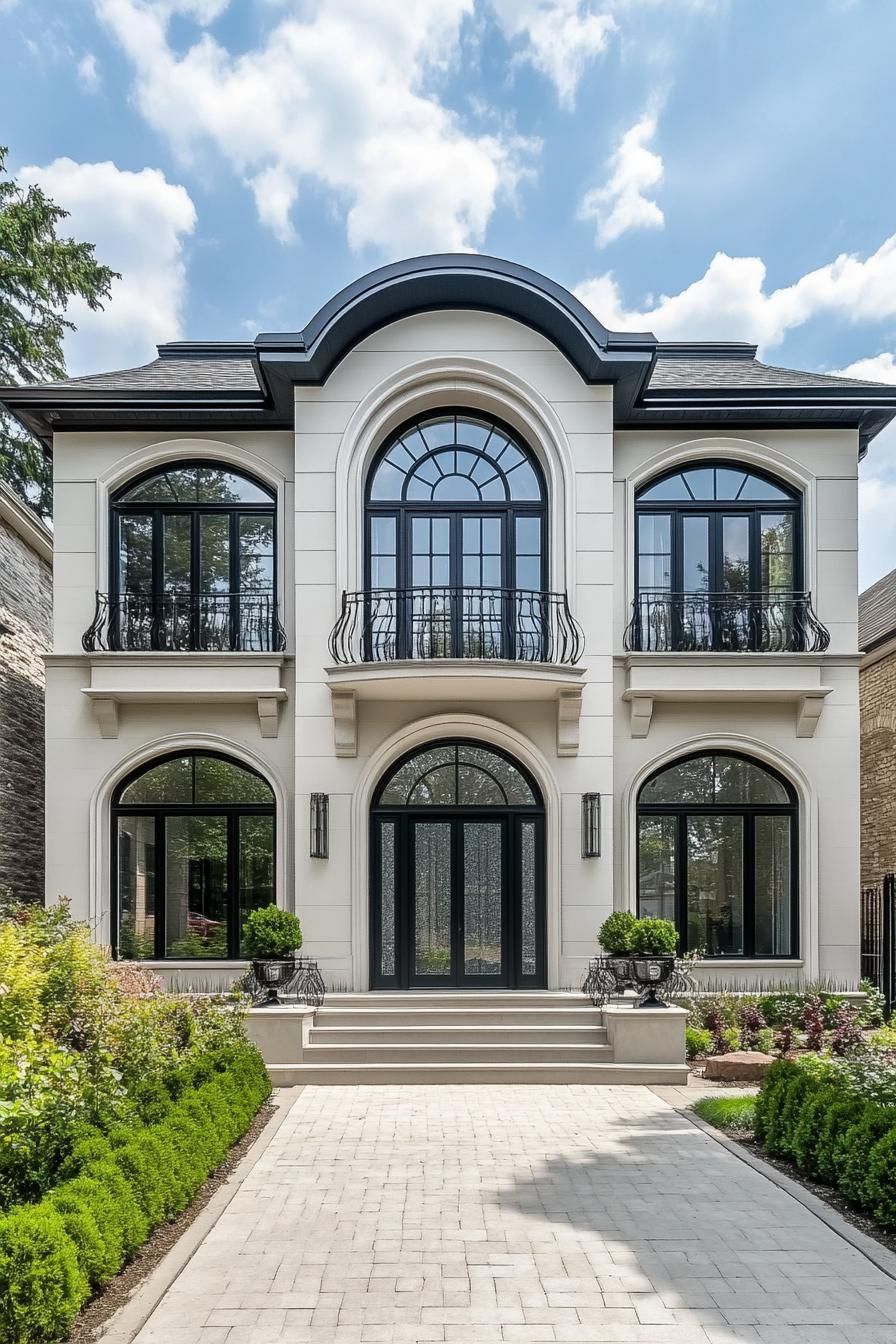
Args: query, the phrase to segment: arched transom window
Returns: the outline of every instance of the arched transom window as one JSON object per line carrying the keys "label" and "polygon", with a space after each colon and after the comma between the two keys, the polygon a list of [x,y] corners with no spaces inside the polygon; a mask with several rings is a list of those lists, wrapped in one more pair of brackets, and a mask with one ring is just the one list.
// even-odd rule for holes
{"label": "arched transom window", "polygon": [[636,600],[631,645],[642,650],[717,651],[779,651],[803,645],[807,634],[807,605],[802,591],[801,500],[799,493],[779,480],[734,462],[699,463],[667,474],[643,487],[636,496]]}
{"label": "arched transom window", "polygon": [[217,463],[179,463],[157,469],[120,489],[112,503],[112,576],[108,639],[113,648],[143,650],[268,651],[278,647],[280,639],[275,607],[275,496],[269,488],[248,475]]}
{"label": "arched transom window", "polygon": [[690,756],[655,773],[641,788],[638,800],[638,913],[673,920],[678,927],[682,950],[701,950],[713,957],[793,957],[798,955],[797,806],[793,788],[771,768],[736,753],[720,752]]}
{"label": "arched transom window", "polygon": [[113,800],[113,945],[121,958],[239,958],[242,925],[251,910],[275,901],[275,801],[270,785],[250,767],[209,751],[172,755],[143,767],[118,787]]}

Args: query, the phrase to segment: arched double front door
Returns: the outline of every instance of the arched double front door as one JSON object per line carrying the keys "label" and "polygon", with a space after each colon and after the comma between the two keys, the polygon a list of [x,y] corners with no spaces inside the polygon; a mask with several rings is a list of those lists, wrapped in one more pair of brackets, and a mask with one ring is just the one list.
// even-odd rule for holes
{"label": "arched double front door", "polygon": [[372,988],[539,988],[545,984],[544,889],[544,806],[536,784],[517,762],[497,750],[474,742],[448,740],[416,750],[398,762],[378,787],[372,810],[371,844]]}

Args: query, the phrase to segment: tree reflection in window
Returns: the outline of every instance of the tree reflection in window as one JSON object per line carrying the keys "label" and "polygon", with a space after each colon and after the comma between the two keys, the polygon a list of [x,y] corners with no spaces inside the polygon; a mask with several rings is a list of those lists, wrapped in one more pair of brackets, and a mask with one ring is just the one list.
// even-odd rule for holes
{"label": "tree reflection in window", "polygon": [[638,912],[676,921],[683,950],[699,950],[716,957],[789,957],[798,955],[797,799],[790,785],[769,767],[736,753],[720,752],[690,756],[659,771],[643,785],[638,798]]}
{"label": "tree reflection in window", "polygon": [[252,769],[209,751],[180,754],[149,765],[122,784],[113,802],[115,910],[115,944],[117,955],[128,958],[170,958],[203,959],[240,956],[241,928],[249,911],[275,901],[275,811],[273,794],[267,782]]}

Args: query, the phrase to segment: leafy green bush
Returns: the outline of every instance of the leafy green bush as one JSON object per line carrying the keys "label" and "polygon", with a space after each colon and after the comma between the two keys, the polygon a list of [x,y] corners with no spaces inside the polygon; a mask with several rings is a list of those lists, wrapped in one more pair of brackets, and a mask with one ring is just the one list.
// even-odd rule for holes
{"label": "leafy green bush", "polygon": [[708,1030],[688,1025],[686,1029],[686,1054],[688,1059],[692,1059],[709,1054],[712,1044],[712,1036]]}
{"label": "leafy green bush", "polygon": [[636,926],[633,932],[634,951],[638,954],[651,956],[666,955],[674,955],[678,946],[679,936],[675,926],[670,920],[650,918],[642,918],[636,922]]}
{"label": "leafy green bush", "polygon": [[770,1153],[791,1156],[800,1170],[818,1180],[837,1186],[848,1199],[870,1212],[886,1228],[896,1227],[896,1089],[893,1077],[880,1076],[875,1065],[857,1061],[821,1060],[808,1057],[798,1062],[779,1061],[768,1071],[757,1099],[755,1136]]}
{"label": "leafy green bush", "polygon": [[249,958],[274,958],[289,957],[302,946],[302,933],[299,919],[292,913],[272,904],[252,911],[243,925],[242,934],[242,952]]}
{"label": "leafy green bush", "polygon": [[639,921],[635,915],[627,911],[615,911],[604,921],[598,933],[599,944],[608,955],[623,955],[634,951],[634,933]]}
{"label": "leafy green bush", "polygon": [[717,1128],[742,1134],[747,1134],[753,1131],[755,1120],[755,1098],[750,1094],[742,1097],[701,1097],[692,1107],[695,1113],[708,1123]]}
{"label": "leafy green bush", "polygon": [[0,1344],[46,1344],[63,1339],[91,1289],[107,1281],[137,1250],[153,1228],[184,1207],[219,1163],[229,1147],[246,1130],[256,1110],[270,1093],[270,1083],[260,1054],[247,1042],[220,1050],[212,1077],[183,1092],[159,1124],[83,1134],[72,1150],[66,1168],[74,1174],[37,1204],[18,1208],[0,1219]]}

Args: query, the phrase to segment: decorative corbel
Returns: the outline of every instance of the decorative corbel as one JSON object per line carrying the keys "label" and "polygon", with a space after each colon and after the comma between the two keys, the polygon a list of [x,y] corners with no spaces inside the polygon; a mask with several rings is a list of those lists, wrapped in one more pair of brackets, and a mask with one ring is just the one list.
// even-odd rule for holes
{"label": "decorative corbel", "polygon": [[355,690],[341,690],[331,689],[331,697],[334,726],[334,743],[336,756],[345,758],[357,756],[357,703]]}
{"label": "decorative corbel", "polygon": [[582,702],[582,693],[581,689],[559,691],[557,697],[557,709],[556,744],[558,757],[573,757],[578,755],[580,739],[580,722]]}

